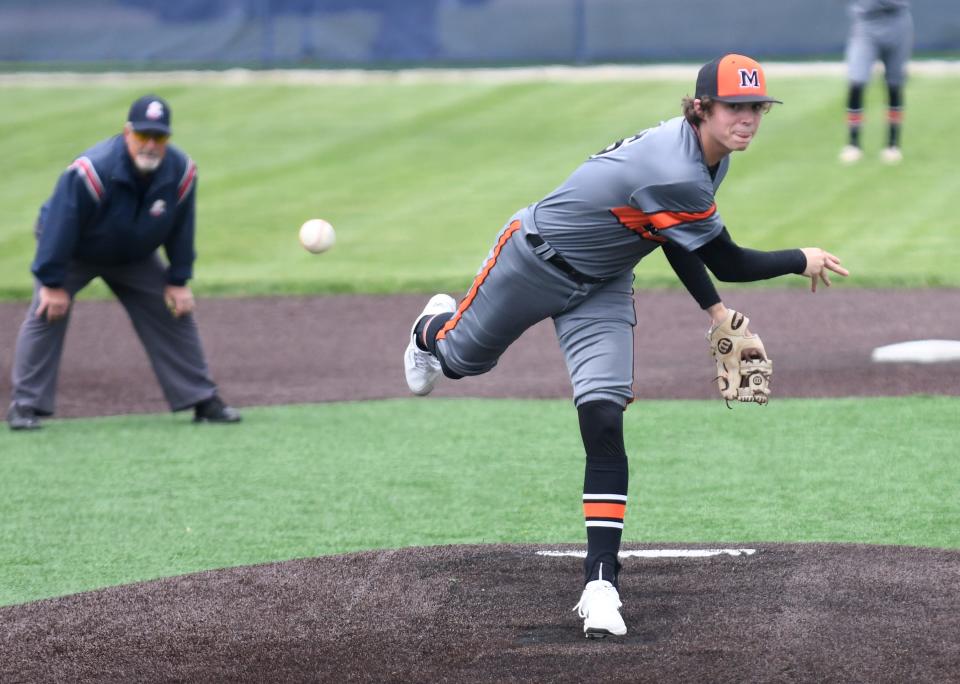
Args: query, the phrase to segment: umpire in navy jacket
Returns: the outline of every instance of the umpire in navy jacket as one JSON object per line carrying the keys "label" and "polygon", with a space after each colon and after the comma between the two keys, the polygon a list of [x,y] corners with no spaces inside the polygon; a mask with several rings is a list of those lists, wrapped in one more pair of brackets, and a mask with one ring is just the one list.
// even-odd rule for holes
{"label": "umpire in navy jacket", "polygon": [[[53,414],[56,383],[73,296],[97,276],[102,278],[124,306],[149,357],[168,404],[175,411],[194,407],[194,421],[229,423],[240,421],[240,413],[222,402],[209,372],[193,315],[194,301],[189,285],[194,258],[196,166],[189,156],[168,143],[171,132],[171,111],[165,99],[149,94],[133,102],[123,132],[99,143],[82,154],[61,175],[50,199],[41,208],[36,228],[37,250],[31,269],[36,279],[32,303],[18,336],[12,374],[12,401],[6,417],[11,429],[39,429],[39,417]],[[156,252],[162,245],[170,265],[165,265]]]}

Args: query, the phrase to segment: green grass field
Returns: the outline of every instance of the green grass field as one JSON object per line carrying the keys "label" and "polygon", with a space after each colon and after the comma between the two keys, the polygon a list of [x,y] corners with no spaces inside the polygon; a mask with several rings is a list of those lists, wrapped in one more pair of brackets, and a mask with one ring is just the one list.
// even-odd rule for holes
{"label": "green grass field", "polygon": [[[583,461],[574,408],[568,401],[434,400],[368,402],[249,409],[240,427],[194,426],[183,416],[140,416],[52,422],[39,434],[0,433],[3,475],[0,479],[0,605],[200,570],[382,547],[493,542],[584,542],[580,502]],[[897,399],[779,400],[762,410],[749,407],[728,411],[718,402],[641,402],[628,409],[625,422],[632,473],[625,540],[679,542],[834,541],[960,547],[959,463],[955,451],[957,399],[914,397]],[[470,422],[453,420],[469,413]]]}
{"label": "green grass field", "polygon": [[[0,605],[206,569],[382,547],[483,542],[582,542],[583,532],[579,500],[583,463],[574,408],[566,401],[399,400],[248,409],[241,427],[193,427],[183,415],[53,421],[39,434],[0,433]],[[626,135],[677,113],[687,82],[593,84],[272,86],[170,86],[157,89],[172,102],[177,142],[200,164],[198,263],[194,288],[201,294],[463,291],[505,219],[559,184],[587,155]],[[626,425],[632,475],[627,541],[846,541],[960,548],[955,398],[775,401],[768,409],[727,411],[717,402],[642,402],[628,410]],[[853,273],[848,286],[960,286],[958,225],[950,204],[958,188],[952,153],[960,141],[950,116],[960,105],[957,77],[922,76],[908,84],[903,166],[880,165],[884,110],[879,83],[869,91],[865,162],[847,170],[834,161],[843,140],[844,83],[834,78],[789,78],[770,85],[788,103],[770,114],[750,151],[737,157],[717,200],[737,241],[762,249],[818,245],[840,254]],[[3,183],[0,187],[0,299],[29,296],[33,219],[61,170],[88,145],[120,129],[129,101],[154,87],[148,81],[130,86],[0,87]],[[319,215],[338,228],[338,247],[323,256],[308,256],[295,240],[300,222]],[[656,254],[638,269],[638,287],[671,286],[675,279]]]}
{"label": "green grass field", "polygon": [[[130,100],[147,90],[158,89],[173,104],[175,140],[197,160],[200,169],[198,261],[194,286],[199,293],[238,294],[464,290],[503,223],[514,210],[544,196],[586,157],[612,141],[679,113],[679,98],[691,88],[687,82],[461,84],[292,86],[274,85],[172,85],[154,89],[146,74],[142,85],[65,87],[1,86],[0,128],[5,182],[0,187],[0,298],[24,298],[29,294],[33,220],[62,169],[88,145],[120,129]],[[958,227],[950,204],[958,188],[951,150],[960,147],[960,136],[947,113],[960,107],[958,77],[917,76],[908,83],[903,165],[889,169],[876,161],[884,136],[883,86],[877,82],[869,91],[864,138],[869,157],[855,169],[841,168],[835,157],[844,140],[844,82],[836,78],[782,78],[769,87],[787,103],[769,115],[749,152],[737,156],[718,198],[721,213],[738,242],[759,248],[820,245],[840,255],[853,272],[851,286],[960,285]],[[328,254],[312,257],[299,247],[295,234],[303,219],[324,216],[338,228],[338,246]],[[671,286],[675,280],[659,253],[638,268],[639,286]]]}

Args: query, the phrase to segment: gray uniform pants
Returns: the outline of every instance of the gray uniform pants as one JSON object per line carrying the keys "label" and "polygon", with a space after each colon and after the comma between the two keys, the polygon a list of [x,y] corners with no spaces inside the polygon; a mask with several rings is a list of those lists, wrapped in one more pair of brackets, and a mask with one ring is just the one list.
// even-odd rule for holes
{"label": "gray uniform pants", "polygon": [[437,349],[446,367],[461,375],[478,375],[491,370],[507,347],[527,329],[542,320],[552,317],[571,380],[576,405],[596,400],[609,400],[624,406],[633,399],[633,328],[636,323],[632,285],[633,275],[631,270],[598,284],[578,284],[552,264],[543,259],[526,240],[526,235],[536,231],[529,208],[517,213],[501,232],[470,290],[461,302],[455,315],[438,335]]}
{"label": "gray uniform pants", "polygon": [[[69,264],[63,287],[73,296],[97,276],[102,277],[127,311],[134,328],[144,347],[166,399],[172,410],[185,409],[216,394],[216,387],[210,377],[195,322],[191,314],[175,319],[164,303],[165,269],[156,253],[145,260],[117,266],[99,266],[74,261]],[[69,316],[52,323],[36,317],[40,285],[37,281],[31,305],[19,332],[12,370],[12,400],[21,405],[31,407],[41,414],[54,413],[56,385]]]}
{"label": "gray uniform pants", "polygon": [[870,18],[854,18],[852,22],[846,50],[846,58],[849,82],[865,86],[870,80],[872,67],[878,59],[883,62],[885,82],[892,86],[902,86],[906,80],[906,65],[911,55],[913,40],[913,28],[912,15],[908,10]]}

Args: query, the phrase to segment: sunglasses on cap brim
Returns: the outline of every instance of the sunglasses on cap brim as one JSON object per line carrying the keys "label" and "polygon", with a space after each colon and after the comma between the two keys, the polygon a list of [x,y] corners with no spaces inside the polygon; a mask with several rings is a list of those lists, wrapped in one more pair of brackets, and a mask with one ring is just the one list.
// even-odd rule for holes
{"label": "sunglasses on cap brim", "polygon": [[164,133],[157,131],[138,131],[134,130],[132,132],[135,138],[136,138],[141,142],[146,142],[150,140],[159,143],[165,142],[169,139],[170,135],[169,133]]}

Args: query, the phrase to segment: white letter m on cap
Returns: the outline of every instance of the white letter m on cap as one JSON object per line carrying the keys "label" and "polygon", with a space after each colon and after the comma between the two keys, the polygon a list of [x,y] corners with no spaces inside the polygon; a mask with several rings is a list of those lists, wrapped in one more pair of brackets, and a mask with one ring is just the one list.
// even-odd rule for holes
{"label": "white letter m on cap", "polygon": [[760,88],[759,79],[759,75],[757,69],[748,69],[742,68],[739,69],[740,81],[740,87],[745,88],[749,87],[756,88]]}

